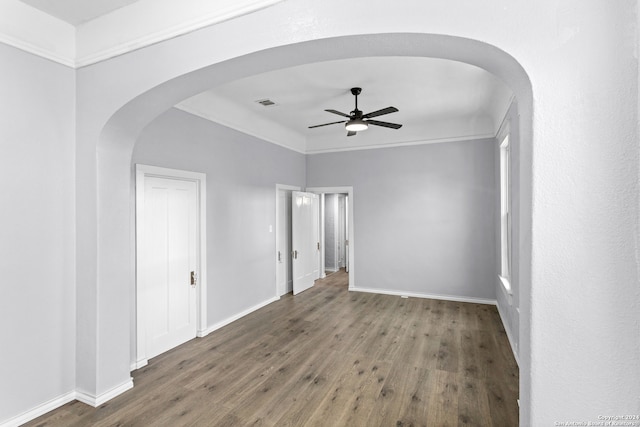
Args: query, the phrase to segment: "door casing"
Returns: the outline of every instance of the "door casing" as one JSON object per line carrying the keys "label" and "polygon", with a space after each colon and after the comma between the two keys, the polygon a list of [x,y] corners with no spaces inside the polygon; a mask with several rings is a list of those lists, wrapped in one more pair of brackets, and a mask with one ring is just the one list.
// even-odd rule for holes
{"label": "door casing", "polygon": [[[308,187],[305,191],[322,195],[328,193],[339,193],[348,195],[347,209],[348,247],[347,251],[348,255],[348,272],[349,290],[350,290],[356,287],[355,263],[355,234],[354,229],[353,200],[354,192],[352,186],[341,186],[339,187]],[[324,231],[322,226],[321,230],[321,241],[324,241],[324,235],[322,235]],[[322,261],[324,264],[324,254],[322,257]],[[323,218],[319,223],[323,224]]]}
{"label": "door casing", "polygon": [[282,223],[286,223],[283,225],[288,228],[290,239],[291,229],[291,219],[289,216],[288,221],[281,221],[281,216],[285,214],[280,205],[280,196],[281,192],[286,192],[290,194],[294,191],[301,191],[301,187],[281,184],[276,184],[276,211],[275,246],[276,278],[276,296],[280,297],[290,291],[286,282],[285,285],[285,292],[281,289],[279,285],[282,281],[280,270],[278,265],[282,262],[278,258],[278,252],[280,252],[280,258],[286,260],[288,270],[291,270],[291,261],[290,246],[287,251],[283,251],[279,239],[282,230],[279,229]]}

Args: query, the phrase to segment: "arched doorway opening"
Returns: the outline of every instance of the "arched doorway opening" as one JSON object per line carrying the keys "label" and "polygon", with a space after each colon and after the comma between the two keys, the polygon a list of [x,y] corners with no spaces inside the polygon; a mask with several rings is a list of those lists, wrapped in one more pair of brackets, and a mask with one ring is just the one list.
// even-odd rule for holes
{"label": "arched doorway opening", "polygon": [[135,357],[132,351],[135,331],[134,314],[123,317],[121,306],[134,309],[135,279],[133,268],[135,226],[132,221],[134,205],[133,176],[131,162],[133,149],[142,130],[160,114],[182,100],[217,85],[243,77],[270,71],[281,67],[360,56],[423,56],[465,62],[484,69],[500,78],[514,93],[518,108],[519,143],[520,149],[516,160],[521,178],[516,189],[520,215],[515,226],[519,229],[519,241],[514,244],[519,250],[518,284],[520,293],[519,347],[520,351],[521,386],[520,397],[526,407],[530,385],[528,356],[530,352],[529,331],[530,308],[528,304],[530,291],[531,223],[532,91],[527,74],[514,58],[498,48],[478,41],[456,37],[428,34],[403,33],[399,34],[374,34],[321,39],[267,49],[208,66],[174,78],[136,97],[115,111],[103,129],[97,147],[97,211],[96,240],[98,260],[96,294],[108,296],[101,301],[100,317],[92,321],[108,332],[95,340],[112,340],[95,345],[117,348],[116,352],[95,362],[95,372],[105,370],[125,381],[128,376],[130,363]]}

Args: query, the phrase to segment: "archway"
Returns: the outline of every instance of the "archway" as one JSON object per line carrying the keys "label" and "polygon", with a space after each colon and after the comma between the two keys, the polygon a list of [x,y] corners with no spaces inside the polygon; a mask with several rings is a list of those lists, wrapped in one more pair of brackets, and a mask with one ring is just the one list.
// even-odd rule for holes
{"label": "archway", "polygon": [[[96,386],[97,390],[110,389],[109,382],[115,385],[127,382],[129,371],[131,335],[135,329],[131,313],[135,282],[132,269],[135,243],[133,217],[134,202],[131,154],[139,134],[156,117],[180,101],[209,88],[232,80],[281,68],[315,62],[355,57],[380,56],[412,56],[432,57],[464,62],[483,68],[502,79],[513,91],[517,100],[520,118],[520,151],[518,161],[521,178],[517,189],[521,215],[518,226],[522,239],[518,244],[521,252],[519,282],[521,296],[520,347],[521,388],[520,397],[525,409],[528,401],[530,383],[529,300],[530,287],[531,229],[532,90],[527,74],[514,58],[498,48],[478,41],[457,37],[429,34],[395,33],[391,34],[373,34],[320,39],[262,50],[208,66],[169,80],[139,95],[118,109],[103,128],[97,148],[97,282],[95,292],[101,299],[98,319],[93,319],[97,330],[104,331],[103,335],[95,338],[95,346],[100,347],[109,346],[116,349],[98,361],[96,356],[94,370],[97,377],[112,377],[102,387]],[[123,306],[130,311],[123,318]]]}

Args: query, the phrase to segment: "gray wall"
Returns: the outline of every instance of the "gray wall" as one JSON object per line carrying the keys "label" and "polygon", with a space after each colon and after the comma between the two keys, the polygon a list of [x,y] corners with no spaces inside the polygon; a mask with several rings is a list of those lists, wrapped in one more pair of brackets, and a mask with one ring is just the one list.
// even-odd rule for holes
{"label": "gray wall", "polygon": [[0,219],[0,313],[2,317],[0,324],[0,422],[75,390],[75,246],[74,169],[75,91],[73,70],[4,45],[0,44],[0,176],[2,180]]}
{"label": "gray wall", "polygon": [[[208,324],[212,325],[276,296],[275,279],[275,187],[277,183],[304,187],[305,175],[305,161],[303,155],[260,140],[175,109],[171,109],[153,121],[138,139],[131,162],[207,173],[207,224]],[[274,232],[268,231],[272,225]]]}
{"label": "gray wall", "polygon": [[497,183],[495,177],[494,139],[309,155],[307,159],[307,186],[312,187],[335,186],[353,186],[354,235],[355,245],[356,287],[407,293],[486,299],[495,300],[495,283],[497,275],[496,240],[496,209]]}

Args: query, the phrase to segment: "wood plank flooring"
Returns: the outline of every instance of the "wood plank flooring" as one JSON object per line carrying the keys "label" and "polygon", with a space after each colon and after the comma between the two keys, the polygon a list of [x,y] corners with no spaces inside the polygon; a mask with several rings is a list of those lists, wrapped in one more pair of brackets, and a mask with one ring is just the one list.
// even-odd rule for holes
{"label": "wood plank flooring", "polygon": [[510,427],[518,425],[518,370],[497,312],[494,306],[351,292],[347,290],[347,274],[341,271],[317,282],[315,287],[294,297],[289,295],[201,339],[196,339],[151,360],[148,366],[133,372],[135,388],[96,408],[74,401],[31,422],[27,426],[359,426],[483,426]]}

